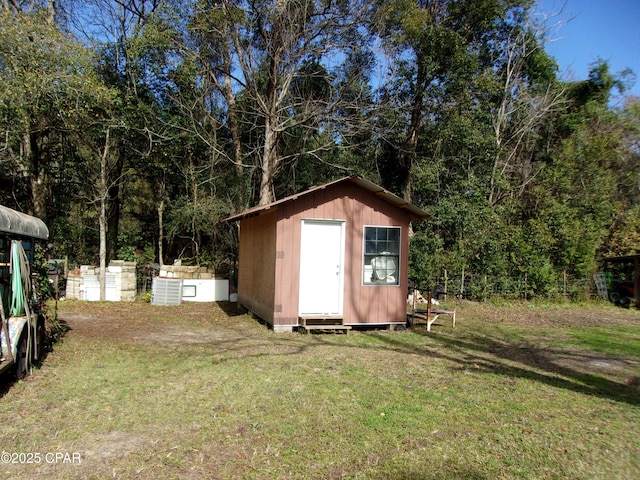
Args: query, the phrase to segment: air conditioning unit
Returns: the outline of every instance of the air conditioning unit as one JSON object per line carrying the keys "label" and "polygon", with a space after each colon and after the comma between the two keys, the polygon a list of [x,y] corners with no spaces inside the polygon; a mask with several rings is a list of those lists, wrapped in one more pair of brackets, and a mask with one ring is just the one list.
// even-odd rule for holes
{"label": "air conditioning unit", "polygon": [[178,305],[182,302],[183,286],[183,279],[175,279],[155,277],[152,282],[152,295],[151,304],[156,305],[173,306]]}

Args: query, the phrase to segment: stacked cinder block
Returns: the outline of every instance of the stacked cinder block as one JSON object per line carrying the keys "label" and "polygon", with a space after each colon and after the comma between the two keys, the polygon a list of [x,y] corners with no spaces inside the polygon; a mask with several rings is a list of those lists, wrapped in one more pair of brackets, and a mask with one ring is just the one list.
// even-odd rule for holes
{"label": "stacked cinder block", "polygon": [[119,260],[112,260],[107,268],[107,275],[113,275],[115,278],[115,301],[134,301],[136,294],[136,262]]}
{"label": "stacked cinder block", "polygon": [[66,293],[65,295],[67,299],[78,300],[82,298],[81,292],[82,280],[82,276],[80,271],[70,271],[67,276],[66,283]]}
{"label": "stacked cinder block", "polygon": [[[134,301],[136,296],[136,262],[132,262],[119,260],[110,261],[106,274],[106,300],[113,301]],[[86,291],[88,287],[85,281],[86,276],[99,276],[99,268],[92,266],[82,265],[78,271],[70,271],[67,277],[66,298],[69,299],[84,300],[89,299]]]}
{"label": "stacked cinder block", "polygon": [[215,272],[212,270],[205,267],[193,266],[171,265],[163,265],[160,270],[160,277],[167,278],[196,279],[211,279],[215,278]]}

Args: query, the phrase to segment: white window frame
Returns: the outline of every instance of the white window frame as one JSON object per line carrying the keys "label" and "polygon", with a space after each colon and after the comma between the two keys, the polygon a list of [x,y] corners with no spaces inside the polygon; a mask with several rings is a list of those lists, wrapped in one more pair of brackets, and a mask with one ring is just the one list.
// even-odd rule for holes
{"label": "white window frame", "polygon": [[[363,232],[362,255],[362,274],[361,278],[363,286],[400,286],[400,270],[402,227],[398,226],[372,225],[363,225]],[[381,239],[367,240],[367,229],[371,228],[393,230],[398,231],[397,240],[397,252],[393,252],[386,248],[383,242],[388,244],[389,240]],[[372,265],[374,259],[383,259],[385,258],[395,260],[395,276],[387,276],[386,279],[374,280],[374,265]],[[370,244],[375,241],[376,246]],[[375,253],[370,250],[376,250]],[[384,266],[384,260],[381,260]]]}

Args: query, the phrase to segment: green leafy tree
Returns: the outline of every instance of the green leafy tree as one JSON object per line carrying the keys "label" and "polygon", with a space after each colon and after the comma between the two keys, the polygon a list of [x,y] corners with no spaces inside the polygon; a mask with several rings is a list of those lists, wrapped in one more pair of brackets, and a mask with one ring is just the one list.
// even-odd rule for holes
{"label": "green leafy tree", "polygon": [[528,188],[521,205],[530,225],[536,225],[538,230],[531,230],[544,241],[536,242],[540,257],[547,258],[557,275],[568,275],[578,278],[589,278],[596,268],[597,253],[603,243],[612,222],[624,204],[618,192],[620,175],[619,166],[624,164],[628,155],[624,147],[624,134],[619,113],[610,109],[608,102],[616,81],[606,65],[598,64],[593,67],[588,81],[567,85],[569,108],[555,119],[557,130],[564,137],[557,142],[551,155],[535,184]]}
{"label": "green leafy tree", "polygon": [[618,148],[617,154],[610,156],[616,187],[616,198],[620,206],[617,210],[615,217],[609,226],[607,236],[598,252],[600,256],[619,256],[635,254],[640,251],[640,128],[640,101],[636,98],[630,98],[617,118],[620,131],[619,141],[613,146]]}
{"label": "green leafy tree", "polygon": [[66,147],[65,143],[90,120],[94,108],[111,102],[112,94],[95,75],[92,53],[62,33],[50,20],[49,12],[37,10],[29,13],[7,9],[0,9],[0,81],[3,87],[0,97],[0,126],[3,130],[1,155],[9,167],[5,169],[5,175],[15,178],[13,184],[24,185],[27,196],[25,209],[44,219],[48,219],[48,207],[52,202],[52,172],[57,171],[58,163]]}

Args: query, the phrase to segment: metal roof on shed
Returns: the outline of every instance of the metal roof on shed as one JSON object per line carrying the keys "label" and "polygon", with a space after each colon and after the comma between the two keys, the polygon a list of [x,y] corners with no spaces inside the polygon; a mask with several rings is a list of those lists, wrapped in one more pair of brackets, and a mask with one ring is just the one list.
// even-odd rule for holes
{"label": "metal roof on shed", "polygon": [[0,232],[11,233],[46,240],[49,236],[49,231],[45,223],[38,218],[25,214],[4,206],[0,205]]}
{"label": "metal roof on shed", "polygon": [[391,204],[399,208],[407,210],[414,220],[420,221],[433,218],[429,213],[379,186],[357,175],[352,175],[320,186],[314,187],[276,201],[267,205],[257,206],[244,211],[238,214],[227,218],[226,221],[236,221],[265,213],[281,204],[298,199],[300,197],[315,191],[320,190],[339,183],[346,182],[350,182],[370,192]]}

